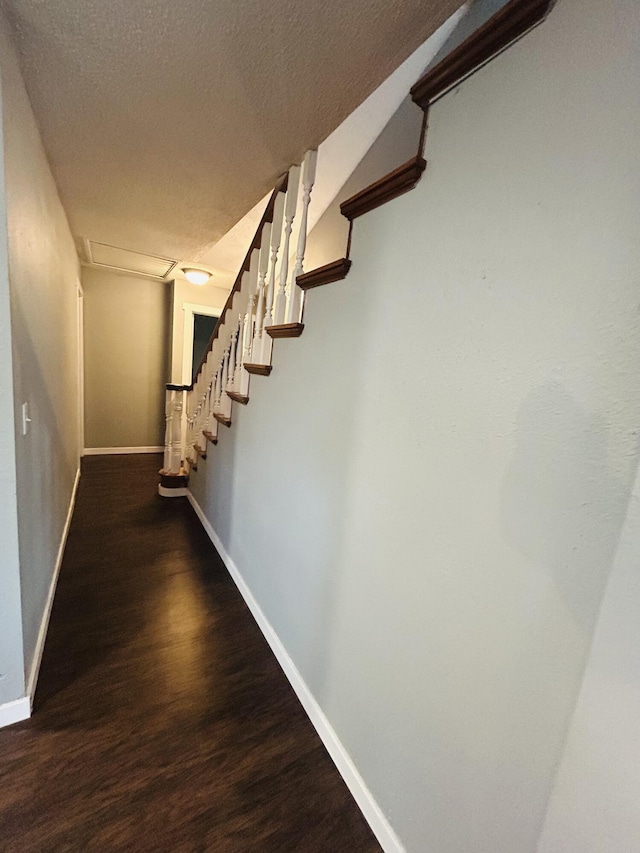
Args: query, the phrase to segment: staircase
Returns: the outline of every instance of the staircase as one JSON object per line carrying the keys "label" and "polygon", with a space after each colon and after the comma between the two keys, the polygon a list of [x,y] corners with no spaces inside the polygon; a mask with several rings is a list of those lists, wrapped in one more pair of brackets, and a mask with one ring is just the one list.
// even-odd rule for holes
{"label": "staircase", "polygon": [[[307,235],[308,212],[316,174],[317,150],[308,151],[301,165],[293,165],[274,189],[191,386],[168,384],[166,388],[166,429],[164,463],[160,475],[159,493],[166,498],[186,495],[189,474],[207,455],[208,444],[217,444],[219,427],[232,427],[234,405],[248,405],[251,376],[269,377],[273,366],[273,340],[299,337],[303,332],[304,297],[307,290],[345,279],[351,266],[349,253],[354,220],[416,187],[427,166],[423,156],[430,105],[546,18],[554,0],[511,0],[476,31],[434,64],[411,89],[411,99],[424,112],[417,155],[339,205],[350,226],[345,256],[306,273],[303,268]],[[300,213],[297,246],[292,253],[291,238],[298,209]]]}

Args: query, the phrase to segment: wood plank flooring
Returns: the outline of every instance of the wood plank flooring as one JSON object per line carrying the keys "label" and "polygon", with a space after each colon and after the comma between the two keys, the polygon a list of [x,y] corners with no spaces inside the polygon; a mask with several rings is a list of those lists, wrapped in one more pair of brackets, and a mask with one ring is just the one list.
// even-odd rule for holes
{"label": "wood plank flooring", "polygon": [[381,851],[186,499],[163,500],[155,494],[160,458],[155,455],[126,457],[86,457],[47,640],[32,720],[0,730],[0,852],[5,853],[76,851],[199,851],[335,853]]}

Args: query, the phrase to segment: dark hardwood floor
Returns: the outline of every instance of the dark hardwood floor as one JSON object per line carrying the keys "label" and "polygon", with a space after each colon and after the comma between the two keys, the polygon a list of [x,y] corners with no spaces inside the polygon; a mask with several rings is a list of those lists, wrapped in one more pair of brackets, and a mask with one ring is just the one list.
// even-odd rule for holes
{"label": "dark hardwood floor", "polygon": [[156,493],[159,456],[85,457],[78,498],[55,600],[32,719],[0,731],[0,851],[44,851],[296,851],[324,853],[381,851],[186,499],[161,499]]}

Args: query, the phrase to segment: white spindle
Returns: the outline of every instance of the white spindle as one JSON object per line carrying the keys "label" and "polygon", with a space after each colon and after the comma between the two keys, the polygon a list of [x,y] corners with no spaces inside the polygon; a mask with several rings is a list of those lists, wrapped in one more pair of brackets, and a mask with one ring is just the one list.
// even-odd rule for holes
{"label": "white spindle", "polygon": [[218,423],[214,416],[215,401],[216,395],[216,390],[217,374],[212,377],[207,400],[207,426],[206,430],[209,435],[207,438],[211,437],[215,438],[217,435],[217,429]]}
{"label": "white spindle", "polygon": [[230,351],[230,346],[226,347],[224,356],[222,374],[222,388],[220,400],[220,413],[225,419],[230,419],[231,413],[231,400],[226,393],[228,382]]}
{"label": "white spindle", "polygon": [[231,336],[229,355],[229,361],[227,381],[225,388],[226,391],[233,391],[234,385],[236,358],[236,346],[238,334],[237,328],[233,329]]}
{"label": "white spindle", "polygon": [[214,413],[221,413],[221,404],[222,382],[222,374],[223,362],[221,361],[218,367],[216,375],[215,391],[214,404]]}
{"label": "white spindle", "polygon": [[284,246],[281,260],[279,289],[275,306],[274,325],[284,324],[287,297],[286,290],[288,274],[290,245],[290,239],[297,206],[300,171],[300,166],[292,166],[289,171],[285,210]]}
{"label": "white spindle", "polygon": [[257,354],[260,352],[265,318],[266,298],[267,296],[265,283],[268,270],[269,260],[269,250],[272,231],[272,223],[264,223],[264,225],[261,237],[258,265],[258,278],[256,288],[257,299],[256,300],[256,313],[254,337],[252,350]]}
{"label": "white spindle", "polygon": [[173,441],[173,426],[175,397],[176,393],[175,389],[167,388],[166,391],[165,414],[165,446],[163,464],[163,472],[173,474],[180,472],[174,470],[172,455]]}
{"label": "white spindle", "polygon": [[194,447],[202,449],[202,438],[203,404],[203,400],[200,398],[196,411],[196,415],[194,427]]}
{"label": "white spindle", "polygon": [[317,149],[308,150],[304,160],[302,181],[303,191],[300,227],[297,245],[296,262],[291,279],[286,319],[286,323],[295,323],[300,321],[301,311],[301,296],[302,292],[297,285],[297,276],[302,275],[304,271],[303,266],[307,236],[308,211],[310,202],[311,194],[315,180],[317,157]]}
{"label": "white spindle", "polygon": [[197,457],[194,447],[194,432],[196,416],[195,413],[189,413],[187,417],[187,423],[188,427],[187,432],[187,448],[186,459],[192,464],[196,461]]}
{"label": "white spindle", "polygon": [[243,336],[244,319],[242,313],[239,313],[238,316],[235,347],[235,355],[234,372],[232,377],[230,376],[231,390],[237,393],[240,382],[240,377],[242,370]]}
{"label": "white spindle", "polygon": [[170,473],[180,474],[182,458],[182,420],[184,391],[180,390],[173,391],[173,405],[171,429]]}
{"label": "white spindle", "polygon": [[267,326],[273,325],[273,310],[275,297],[276,275],[278,256],[282,235],[285,199],[285,192],[280,192],[277,196],[274,205],[273,219],[271,231],[271,248],[270,269],[266,294],[265,317],[259,347],[254,347],[251,359],[256,364],[271,364],[272,343],[271,337],[263,330]]}
{"label": "white spindle", "polygon": [[182,408],[180,422],[181,444],[181,460],[186,460],[187,452],[187,437],[188,427],[187,414],[190,397],[186,385],[180,393],[181,407]]}
{"label": "white spindle", "polygon": [[249,374],[244,368],[244,363],[250,363],[251,353],[253,341],[253,314],[257,295],[253,294],[250,298],[246,312],[244,316],[242,326],[241,349],[241,360],[236,375],[236,391],[243,396],[248,396],[249,384]]}
{"label": "white spindle", "polygon": [[213,378],[211,379],[207,387],[204,399],[203,429],[202,429],[204,440],[203,449],[206,449],[206,433],[210,432],[211,422],[211,399]]}

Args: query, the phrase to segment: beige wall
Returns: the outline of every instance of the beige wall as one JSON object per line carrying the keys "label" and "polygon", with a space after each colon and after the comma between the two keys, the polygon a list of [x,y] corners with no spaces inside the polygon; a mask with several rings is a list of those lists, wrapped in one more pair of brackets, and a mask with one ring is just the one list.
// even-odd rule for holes
{"label": "beige wall", "polygon": [[[191,477],[190,486],[222,543],[408,853],[532,853],[536,849],[637,472],[640,413],[640,319],[638,314],[640,69],[634,36],[640,28],[638,5],[627,0],[558,0],[547,21],[437,103],[430,111],[426,174],[415,190],[356,220],[349,278],[308,293],[302,338],[275,342],[273,375],[251,382],[249,406],[234,408],[233,423]],[[596,767],[590,790],[574,798],[561,790],[544,852],[636,850],[627,813],[622,844],[584,847],[574,834],[563,844],[563,818],[589,805],[604,837],[618,818],[597,796]],[[606,778],[616,783],[615,810],[637,810],[640,788],[637,770],[624,780],[608,766]],[[623,676],[630,678],[626,746],[637,740],[638,672],[628,655]]]}
{"label": "beige wall", "polygon": [[183,380],[183,346],[184,342],[185,304],[193,304],[205,306],[217,312],[221,312],[224,306],[233,283],[233,278],[232,274],[219,273],[209,284],[202,286],[193,285],[181,277],[172,283],[172,332],[170,381],[177,384],[181,384]]}
{"label": "beige wall", "polygon": [[171,283],[86,267],[82,273],[84,293],[85,419],[85,443],[87,448],[116,447],[156,447],[164,444],[164,387],[169,378],[169,356],[171,293]]}
{"label": "beige wall", "polygon": [[[39,135],[4,18],[0,17],[0,60],[2,77],[4,162],[11,303],[11,331],[15,411],[11,432],[15,431],[15,461],[19,533],[20,571],[25,670],[30,676],[35,652],[78,465],[78,406],[77,289],[79,270],[74,244]],[[32,421],[27,436],[22,436],[20,406],[26,401]],[[7,488],[3,495],[7,505],[12,504],[12,491]],[[3,562],[0,572],[6,572],[12,558]],[[0,681],[0,701],[5,688]],[[11,607],[15,618],[15,601]]]}

